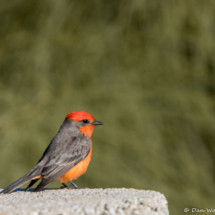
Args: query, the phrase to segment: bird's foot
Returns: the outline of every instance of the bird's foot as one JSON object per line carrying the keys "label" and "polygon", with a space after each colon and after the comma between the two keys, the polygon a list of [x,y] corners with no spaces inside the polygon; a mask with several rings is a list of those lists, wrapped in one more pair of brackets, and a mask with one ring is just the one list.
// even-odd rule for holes
{"label": "bird's foot", "polygon": [[63,186],[59,188],[68,189],[76,189],[74,187],[70,187],[68,186],[64,183],[62,183]]}
{"label": "bird's foot", "polygon": [[70,186],[65,187],[63,186],[59,188],[64,189],[76,189],[73,187],[68,187]]}
{"label": "bird's foot", "polygon": [[81,188],[80,188],[75,184],[73,182],[69,182],[74,186],[72,187],[67,186],[65,183],[62,183],[63,186],[59,188],[73,189],[89,189],[87,187]]}
{"label": "bird's foot", "polygon": [[78,186],[71,181],[70,182],[73,186],[75,189],[79,189]]}

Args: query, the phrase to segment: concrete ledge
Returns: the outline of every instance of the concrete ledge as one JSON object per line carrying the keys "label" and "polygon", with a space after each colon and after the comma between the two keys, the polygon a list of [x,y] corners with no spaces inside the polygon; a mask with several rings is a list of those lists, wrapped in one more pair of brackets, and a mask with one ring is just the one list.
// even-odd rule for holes
{"label": "concrete ledge", "polygon": [[153,191],[148,191],[122,188],[120,189],[77,189],[79,190],[71,189],[45,189],[44,191],[36,193],[32,192],[25,192],[21,189],[18,189],[14,192],[10,194],[4,194],[0,195],[0,215],[6,214],[7,215],[56,215],[95,215],[163,215],[167,215],[169,214],[167,201],[163,194]]}

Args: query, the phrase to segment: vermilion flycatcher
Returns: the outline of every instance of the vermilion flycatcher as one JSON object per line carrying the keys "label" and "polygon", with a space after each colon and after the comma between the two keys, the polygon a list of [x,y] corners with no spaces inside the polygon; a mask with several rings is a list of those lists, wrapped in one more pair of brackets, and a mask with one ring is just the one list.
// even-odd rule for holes
{"label": "vermilion flycatcher", "polygon": [[91,114],[81,111],[77,111],[68,114],[60,128],[59,132],[57,134],[48,146],[37,164],[33,169],[24,176],[3,190],[1,193],[9,193],[11,192],[25,183],[32,180],[26,189],[27,191],[37,180],[42,179],[38,186],[36,187],[34,191],[40,191],[47,185],[51,182],[57,180],[59,181],[66,187],[65,183],[69,182],[76,188],[78,187],[71,181],[77,178],[81,175],[85,173],[89,164],[91,158],[92,150],[92,143],[91,136],[95,125],[102,125],[103,123],[95,120]]}

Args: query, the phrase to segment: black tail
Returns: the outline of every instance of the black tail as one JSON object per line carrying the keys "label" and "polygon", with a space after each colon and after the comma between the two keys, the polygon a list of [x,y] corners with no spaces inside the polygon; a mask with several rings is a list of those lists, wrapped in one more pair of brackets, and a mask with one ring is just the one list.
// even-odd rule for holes
{"label": "black tail", "polygon": [[25,176],[21,178],[12,184],[10,185],[1,192],[1,194],[4,194],[12,192],[14,190],[27,182],[32,179],[32,176],[28,176],[28,177]]}
{"label": "black tail", "polygon": [[40,175],[41,173],[41,167],[37,165],[38,166],[34,166],[36,167],[34,168],[28,173],[24,176],[16,181],[12,184],[10,185],[1,192],[0,194],[4,194],[12,192],[12,191],[29,181],[34,177]]}

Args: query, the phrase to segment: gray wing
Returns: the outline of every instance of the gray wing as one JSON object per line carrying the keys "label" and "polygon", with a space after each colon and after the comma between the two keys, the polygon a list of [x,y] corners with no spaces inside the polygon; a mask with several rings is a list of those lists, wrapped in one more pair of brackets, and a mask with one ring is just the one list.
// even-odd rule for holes
{"label": "gray wing", "polygon": [[63,175],[67,172],[73,167],[87,157],[90,151],[91,145],[91,139],[87,136],[81,133],[76,126],[72,125],[74,122],[71,120],[65,120],[60,129],[58,133],[51,142],[45,151],[37,165],[42,167],[41,176],[42,174],[42,180],[40,184],[36,187],[35,191],[39,191],[48,184],[53,181],[57,179]]}
{"label": "gray wing", "polygon": [[48,147],[47,152],[43,155],[43,159],[38,164],[44,163],[44,165],[42,169],[42,180],[35,190],[33,190],[37,192],[42,190],[46,185],[62,176],[63,175],[67,172],[73,167],[80,162],[85,158],[86,158],[90,151],[91,145],[91,139],[88,137],[84,135],[79,136],[75,137],[75,136],[68,138],[57,135],[56,136]]}
{"label": "gray wing", "polygon": [[90,151],[91,143],[91,142],[90,138],[83,135],[76,137],[72,137],[66,140],[65,139],[63,143],[59,143],[57,147],[50,148],[46,155],[44,156],[48,157],[48,159],[44,166],[42,170],[42,175],[44,180],[53,181],[57,179],[63,175],[69,170],[84,159],[86,158]]}

